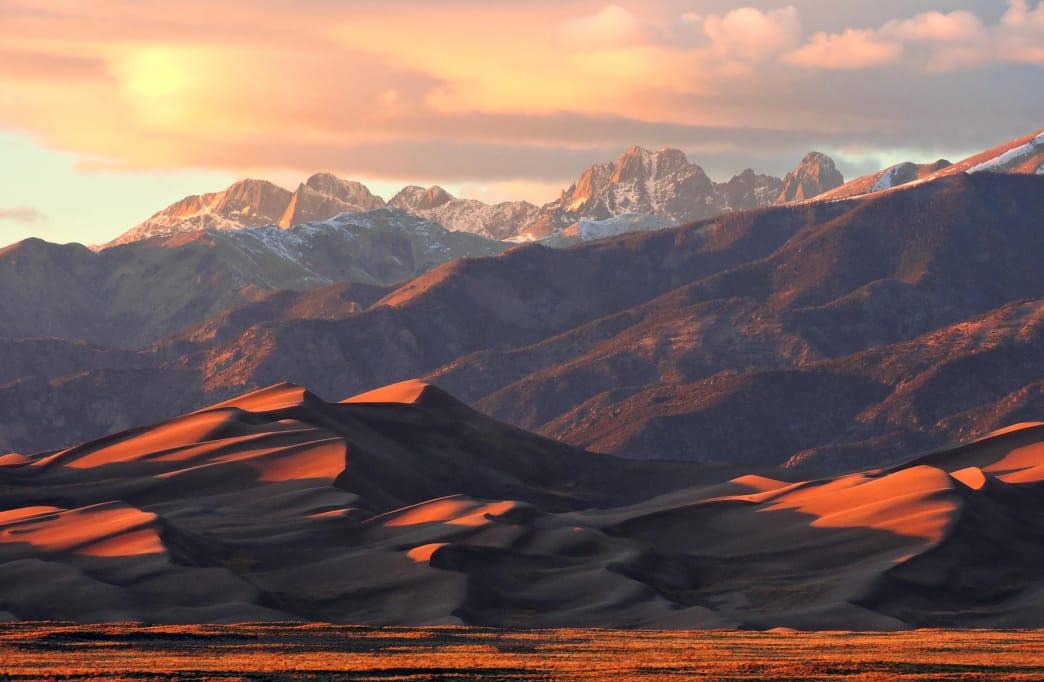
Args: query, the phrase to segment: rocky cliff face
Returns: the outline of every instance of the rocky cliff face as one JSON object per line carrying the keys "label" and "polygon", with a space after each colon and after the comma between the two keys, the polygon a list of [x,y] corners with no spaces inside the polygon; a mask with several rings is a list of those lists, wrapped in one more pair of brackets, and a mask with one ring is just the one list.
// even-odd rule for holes
{"label": "rocky cliff face", "polygon": [[675,223],[700,219],[718,213],[714,193],[714,185],[701,167],[689,163],[681,150],[666,148],[653,152],[636,146],[629,149],[615,161],[592,166],[555,201],[542,207],[538,219],[524,230],[527,235],[536,238],[547,236],[583,219],[602,220],[625,213],[655,214]]}
{"label": "rocky cliff face", "polygon": [[382,208],[386,203],[360,183],[341,179],[329,173],[319,173],[311,176],[292,193],[268,181],[248,179],[233,184],[224,191],[190,196],[158,212],[142,223],[104,246],[108,247],[140,241],[146,239],[206,229],[229,231],[245,228],[277,225],[284,228],[306,223],[327,220],[341,213],[358,213]]}
{"label": "rocky cliff face", "polygon": [[690,163],[681,150],[667,147],[654,151],[635,146],[626,151],[616,162],[593,165],[555,201],[541,208],[537,218],[520,233],[526,239],[540,239],[564,230],[582,220],[605,220],[624,214],[645,214],[675,225],[714,217],[730,211],[763,207],[789,200],[788,195],[812,196],[842,183],[843,179],[830,158],[818,153],[808,155],[799,167],[783,180],[747,169],[726,182],[714,183],[700,166]]}
{"label": "rocky cliff face", "polygon": [[176,233],[205,229],[227,230],[276,224],[281,220],[291,198],[291,192],[265,180],[247,179],[235,183],[223,191],[189,196],[154,214],[145,221],[106,245],[113,246]]}
{"label": "rocky cliff face", "polygon": [[786,176],[783,180],[782,189],[776,199],[776,203],[783,203],[810,199],[842,185],[844,181],[842,174],[838,171],[834,162],[830,157],[818,152],[810,152],[802,161],[797,168]]}
{"label": "rocky cliff face", "polygon": [[384,207],[385,203],[383,199],[371,193],[367,187],[359,182],[343,180],[330,173],[317,173],[308,178],[306,182],[301,184],[290,198],[287,206],[278,222],[279,226],[284,228],[306,223],[327,220],[342,213],[359,213]]}

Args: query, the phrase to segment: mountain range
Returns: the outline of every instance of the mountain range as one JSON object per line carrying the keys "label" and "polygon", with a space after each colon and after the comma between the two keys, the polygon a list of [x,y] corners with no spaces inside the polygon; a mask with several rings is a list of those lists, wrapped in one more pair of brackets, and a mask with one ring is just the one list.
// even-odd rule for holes
{"label": "mountain range", "polygon": [[617,160],[592,166],[554,202],[539,207],[526,201],[486,204],[477,200],[456,198],[440,187],[406,186],[386,203],[358,182],[343,180],[329,173],[313,174],[292,193],[264,180],[242,180],[219,192],[188,197],[160,211],[105,246],[111,246],[201,229],[229,230],[274,225],[282,228],[331,219],[342,213],[358,213],[390,206],[440,224],[451,231],[471,232],[491,239],[524,241],[550,236],[584,219],[603,220],[624,213],[639,213],[660,217],[672,225],[714,216],[727,211],[771,205],[799,198],[808,198],[841,185],[844,180],[828,156],[812,152],[783,180],[747,170],[724,183],[713,183],[699,166],[689,163],[682,151],[666,147],[653,152],[634,145]]}
{"label": "mountain range", "polygon": [[555,200],[540,207],[525,201],[486,204],[477,200],[456,198],[440,187],[407,186],[386,202],[360,183],[341,179],[329,173],[315,173],[291,192],[265,180],[241,180],[223,191],[187,197],[160,211],[105,246],[111,246],[201,229],[228,230],[268,226],[284,228],[331,219],[343,213],[361,213],[385,207],[397,208],[436,223],[451,231],[468,232],[496,240],[521,241],[544,240],[548,245],[561,246],[582,241],[585,232],[601,236],[618,232],[618,223],[581,231],[581,223],[593,225],[625,215],[636,216],[629,221],[645,230],[710,218],[728,212],[814,199],[826,200],[850,197],[963,172],[991,171],[1034,174],[1044,165],[1044,139],[1036,132],[954,163],[941,159],[932,163],[904,162],[846,183],[831,157],[812,151],[782,179],[745,170],[726,182],[712,182],[700,166],[690,163],[682,151],[667,146],[654,152],[634,145],[615,161],[591,166]]}
{"label": "mountain range", "polygon": [[735,211],[680,227],[639,212],[579,221],[552,236],[569,249],[551,250],[539,243],[514,246],[446,229],[397,208],[383,208],[301,226],[192,231],[99,250],[29,240],[0,251],[0,450],[39,451],[158,420],[285,379],[332,397],[412,377],[427,377],[496,418],[575,445],[635,457],[669,457],[837,472],[886,464],[915,452],[983,435],[1010,422],[1035,419],[1042,407],[1040,352],[1044,279],[1040,268],[1043,177],[1021,172],[1040,168],[1036,134],[975,156],[975,167],[1019,172],[953,172],[847,198],[800,199],[802,181],[788,181],[794,199],[782,205]]}
{"label": "mountain range", "polygon": [[0,614],[5,620],[176,623],[321,621],[382,625],[471,625],[511,627],[767,628],[893,630],[921,627],[1027,628],[1044,626],[1044,496],[1044,423],[1013,425],[972,443],[888,468],[812,480],[665,461],[637,461],[590,453],[530,434],[483,416],[432,385],[410,380],[331,404],[300,387],[281,383],[171,419],[51,453],[0,456]]}

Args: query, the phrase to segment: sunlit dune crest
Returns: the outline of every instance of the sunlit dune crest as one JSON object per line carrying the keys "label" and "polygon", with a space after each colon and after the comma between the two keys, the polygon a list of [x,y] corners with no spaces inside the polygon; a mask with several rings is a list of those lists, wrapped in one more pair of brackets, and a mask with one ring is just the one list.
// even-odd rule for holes
{"label": "sunlit dune crest", "polygon": [[414,561],[418,563],[425,563],[429,562],[433,554],[439,549],[447,545],[445,543],[431,543],[419,546],[412,549],[407,552],[407,556]]}
{"label": "sunlit dune crest", "polygon": [[[59,464],[75,469],[84,469],[124,464],[140,464],[152,467],[159,478],[167,478],[223,464],[242,463],[257,472],[259,481],[268,482],[307,479],[334,479],[345,469],[346,447],[342,439],[295,420],[281,419],[251,424],[238,418],[242,414],[231,407],[217,407],[180,418],[111,443],[73,448],[36,461],[34,466],[43,467]],[[298,404],[288,400],[293,391],[279,393],[272,402],[254,394],[243,401],[264,412]],[[181,466],[156,468],[175,463]]]}
{"label": "sunlit dune crest", "polygon": [[357,403],[394,403],[411,404],[415,403],[431,385],[418,380],[408,380],[402,382],[383,387],[354,396],[341,401],[346,404]]}
{"label": "sunlit dune crest", "polygon": [[792,509],[817,516],[811,525],[819,527],[863,527],[890,531],[899,535],[937,541],[942,538],[960,503],[949,494],[953,491],[952,481],[944,471],[930,467],[922,466],[904,470],[878,478],[847,477],[827,484],[804,487],[776,498],[764,511]]}
{"label": "sunlit dune crest", "polygon": [[298,448],[286,448],[265,453],[271,456],[258,460],[256,467],[260,473],[259,482],[273,482],[306,479],[334,479],[345,469],[346,450],[344,442],[338,437],[326,440],[310,443]]}
{"label": "sunlit dune crest", "polygon": [[225,407],[233,407],[252,412],[262,412],[273,411],[299,404],[304,400],[307,390],[302,387],[287,383],[282,383],[257,390],[227,401],[210,406],[208,410]]}
{"label": "sunlit dune crest", "polygon": [[187,443],[198,443],[214,439],[214,435],[228,428],[234,417],[230,412],[218,410],[184,417],[92,451],[82,454],[75,448],[35,462],[36,466],[45,466],[53,460],[60,460],[65,467],[86,468],[136,460],[156,454],[161,455],[171,449]]}
{"label": "sunlit dune crest", "polygon": [[496,516],[506,513],[517,506],[513,501],[503,501],[486,504],[459,498],[450,498],[428,502],[395,514],[383,524],[390,527],[407,526],[439,522],[462,526],[481,526],[488,522],[488,516]]}
{"label": "sunlit dune crest", "polygon": [[1041,481],[1042,467],[1044,467],[1044,443],[1036,443],[1014,448],[1003,457],[995,462],[984,467],[985,471],[1005,480],[1012,476],[1018,475],[1021,482]]}
{"label": "sunlit dune crest", "polygon": [[1040,426],[1044,426],[1044,422],[1020,422],[993,431],[986,436],[987,438],[1006,434],[1033,428]]}
{"label": "sunlit dune crest", "polygon": [[750,489],[757,492],[767,492],[775,490],[792,484],[786,482],[758,475],[745,475],[732,480],[732,482]]}
{"label": "sunlit dune crest", "polygon": [[154,526],[156,515],[115,503],[109,503],[86,508],[69,510],[39,507],[6,511],[0,517],[0,543],[28,543],[47,552],[59,552],[70,551],[79,555],[113,557],[163,553],[165,549]]}
{"label": "sunlit dune crest", "polygon": [[969,467],[967,468],[958,470],[950,473],[952,477],[972,489],[980,491],[986,483],[986,476],[980,467]]}
{"label": "sunlit dune crest", "polygon": [[62,511],[62,508],[51,506],[30,506],[25,507],[0,511],[0,524],[6,524],[15,521],[20,521],[38,516],[51,514]]}

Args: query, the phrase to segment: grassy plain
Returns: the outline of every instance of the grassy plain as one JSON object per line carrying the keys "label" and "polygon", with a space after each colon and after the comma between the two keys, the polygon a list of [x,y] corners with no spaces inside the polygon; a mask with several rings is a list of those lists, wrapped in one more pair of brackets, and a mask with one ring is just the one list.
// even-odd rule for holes
{"label": "grassy plain", "polygon": [[147,680],[646,680],[1027,680],[1044,680],[1044,631],[958,631],[920,630],[897,633],[704,631],[641,631],[574,629],[517,631],[462,627],[417,628],[284,624],[204,626],[82,625],[45,623],[0,624],[0,679]]}

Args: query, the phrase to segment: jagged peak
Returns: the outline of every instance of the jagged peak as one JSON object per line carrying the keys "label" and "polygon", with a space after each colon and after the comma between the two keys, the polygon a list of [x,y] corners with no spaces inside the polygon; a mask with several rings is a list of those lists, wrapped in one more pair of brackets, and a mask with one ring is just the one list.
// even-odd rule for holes
{"label": "jagged peak", "polygon": [[388,203],[392,205],[410,210],[417,209],[432,209],[454,200],[454,196],[441,187],[436,185],[426,188],[414,185],[403,187]]}
{"label": "jagged peak", "polygon": [[783,188],[777,199],[777,203],[786,203],[792,201],[809,199],[834,189],[844,184],[844,178],[837,168],[833,159],[824,153],[817,151],[810,151],[795,169],[786,175]]}
{"label": "jagged peak", "polygon": [[[256,178],[245,178],[232,183],[223,191],[227,195],[235,194],[240,191],[250,191],[254,190],[265,191],[274,191],[280,193],[288,193],[289,191],[282,187],[270,181]],[[189,199],[195,196],[207,196],[207,194],[193,195],[185,199]]]}
{"label": "jagged peak", "polygon": [[455,198],[450,193],[438,185],[434,185],[426,190],[423,197],[424,208],[431,208],[451,201]]}
{"label": "jagged peak", "polygon": [[621,155],[620,159],[624,159],[637,156],[642,157],[646,157],[651,156],[653,152],[639,145],[635,144],[627,148]]}
{"label": "jagged peak", "polygon": [[836,167],[835,161],[828,155],[822,152],[813,150],[807,153],[802,160],[800,166],[813,165],[823,165],[831,167]]}
{"label": "jagged peak", "polygon": [[346,182],[332,172],[324,171],[314,173],[308,177],[305,184],[310,185],[310,186],[316,183],[329,182]]}
{"label": "jagged peak", "polygon": [[628,160],[636,158],[640,158],[644,160],[655,158],[668,158],[675,159],[688,163],[687,156],[681,149],[667,145],[663,145],[655,150],[651,150],[636,144],[627,148],[618,159],[618,163],[622,163]]}
{"label": "jagged peak", "polygon": [[313,174],[306,180],[305,185],[312,188],[321,190],[332,188],[344,187],[364,191],[368,194],[371,194],[369,188],[364,184],[358,181],[344,179],[330,172],[319,172]]}

